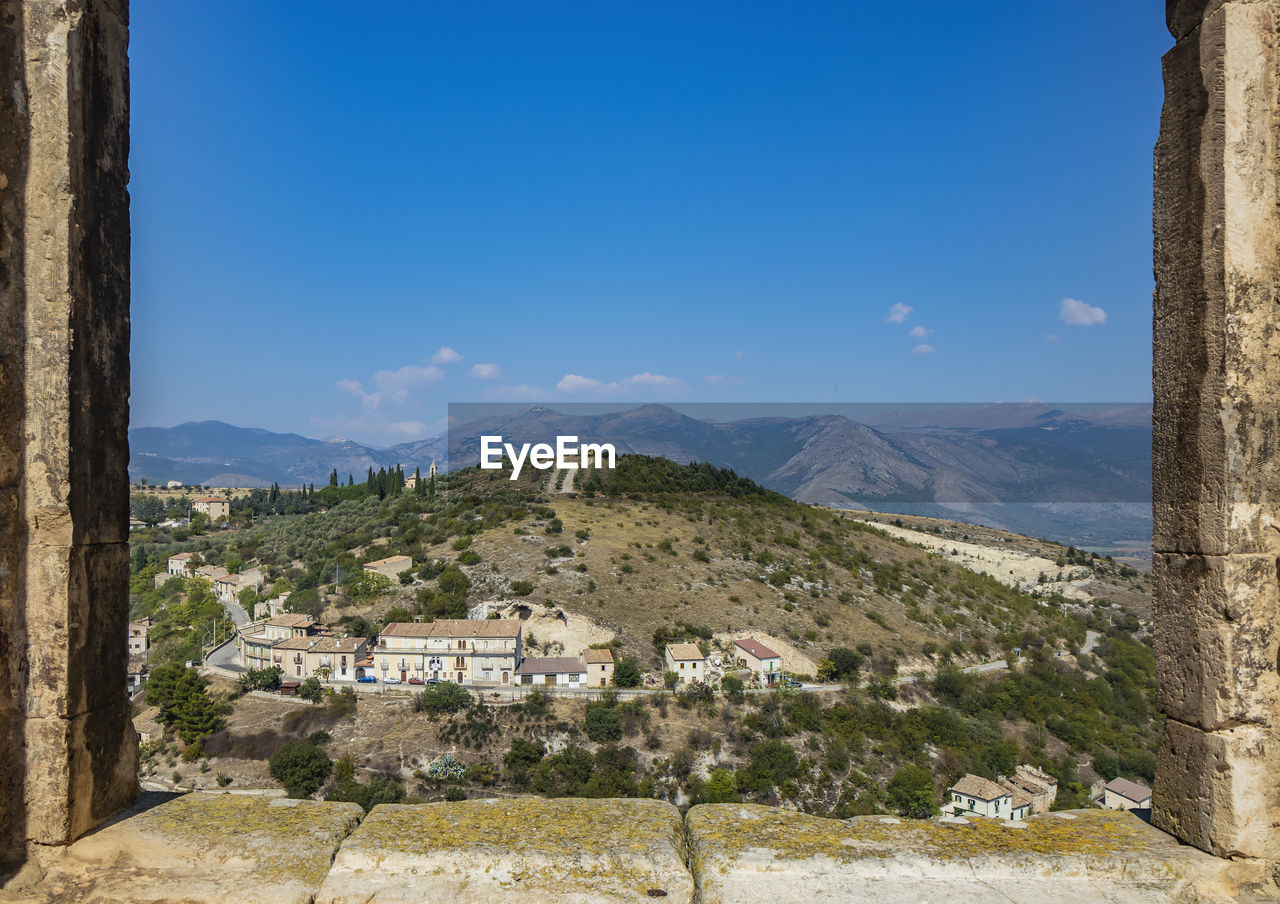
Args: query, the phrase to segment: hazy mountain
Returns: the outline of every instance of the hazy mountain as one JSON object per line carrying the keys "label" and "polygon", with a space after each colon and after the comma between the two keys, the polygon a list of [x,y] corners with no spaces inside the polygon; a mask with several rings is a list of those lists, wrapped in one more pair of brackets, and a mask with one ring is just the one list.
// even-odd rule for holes
{"label": "hazy mountain", "polygon": [[1035,403],[882,411],[868,425],[837,414],[757,418],[720,423],[690,417],[662,404],[604,413],[579,415],[536,405],[456,426],[451,433],[381,450],[346,440],[325,441],[210,421],[131,431],[131,476],[161,482],[171,479],[212,485],[327,482],[331,468],[361,480],[369,467],[427,468],[433,460],[454,469],[479,462],[480,435],[500,435],[512,443],[554,442],[557,435],[577,435],[582,442],[611,442],[619,452],[662,456],[679,462],[706,461],[732,469],[798,500],[817,504],[933,514],[976,521],[1095,547],[1149,538],[1151,477],[1150,406],[1108,406],[1068,411]]}

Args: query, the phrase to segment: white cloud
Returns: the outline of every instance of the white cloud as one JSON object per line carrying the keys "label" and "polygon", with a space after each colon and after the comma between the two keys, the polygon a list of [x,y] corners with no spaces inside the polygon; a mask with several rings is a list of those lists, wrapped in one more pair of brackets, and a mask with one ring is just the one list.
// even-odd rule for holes
{"label": "white cloud", "polygon": [[373,377],[374,385],[382,396],[396,402],[404,402],[412,391],[439,381],[445,376],[442,369],[433,365],[407,365],[395,371],[382,370],[375,373]]}
{"label": "white cloud", "polygon": [[1046,341],[1052,343],[1056,343],[1060,340],[1057,334],[1050,334],[1046,336]]}
{"label": "white cloud", "polygon": [[452,348],[447,346],[442,346],[431,356],[430,363],[437,365],[451,364],[456,363],[462,360],[462,356]]}
{"label": "white cloud", "polygon": [[445,373],[437,366],[407,365],[395,371],[381,370],[373,374],[374,391],[366,391],[362,381],[350,379],[338,380],[335,385],[338,391],[358,398],[366,409],[377,409],[387,402],[401,403],[408,400],[413,391],[443,379]]}
{"label": "white cloud", "polygon": [[896,303],[891,306],[886,322],[893,323],[904,323],[915,309],[911,306],[901,303]]}
{"label": "white cloud", "polygon": [[498,379],[501,375],[501,370],[500,366],[494,363],[478,363],[472,367],[469,375],[473,378],[480,379]]}
{"label": "white cloud", "polygon": [[736,385],[742,382],[741,378],[731,377],[720,374],[712,374],[704,377],[705,382],[712,385]]}
{"label": "white cloud", "polygon": [[912,354],[932,354],[935,350],[931,345],[925,344],[919,344],[912,349]]}
{"label": "white cloud", "polygon": [[360,399],[365,408],[377,408],[380,402],[380,397],[378,393],[366,393],[360,380],[343,379],[336,382],[336,387],[339,391],[353,396]]}
{"label": "white cloud", "polygon": [[1063,298],[1060,303],[1059,318],[1070,326],[1091,326],[1105,324],[1107,319],[1107,315],[1104,309],[1073,298]]}
{"label": "white cloud", "polygon": [[909,330],[909,336],[916,338],[926,338],[932,334],[934,330],[918,325]]}
{"label": "white cloud", "polygon": [[607,396],[623,394],[630,390],[642,387],[657,387],[676,388],[682,386],[682,382],[677,378],[652,373],[647,371],[615,382],[607,382],[575,374],[566,374],[557,384],[556,389],[564,394]]}

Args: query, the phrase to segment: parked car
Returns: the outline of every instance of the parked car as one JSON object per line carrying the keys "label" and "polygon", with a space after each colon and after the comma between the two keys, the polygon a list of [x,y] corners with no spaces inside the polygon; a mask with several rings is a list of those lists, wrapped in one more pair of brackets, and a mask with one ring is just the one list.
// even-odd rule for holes
{"label": "parked car", "polygon": [[356,679],[357,682],[362,683],[377,683],[377,677],[369,675],[365,675],[360,677]]}
{"label": "parked car", "polygon": [[414,677],[407,680],[410,685],[423,685],[424,681],[422,678]]}
{"label": "parked car", "polygon": [[426,681],[427,684],[439,684],[441,679],[436,678],[431,678]]}
{"label": "parked car", "polygon": [[780,680],[780,684],[785,687],[796,688],[800,688],[803,686],[802,682],[788,676],[783,676]]}
{"label": "parked car", "polygon": [[400,679],[393,676],[387,676],[383,678],[383,683],[389,685],[397,685],[401,683]]}

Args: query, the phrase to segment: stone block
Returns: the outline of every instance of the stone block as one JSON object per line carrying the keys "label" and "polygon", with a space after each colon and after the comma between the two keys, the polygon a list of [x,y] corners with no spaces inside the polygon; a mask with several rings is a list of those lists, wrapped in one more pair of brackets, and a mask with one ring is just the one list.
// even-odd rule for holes
{"label": "stone block", "polygon": [[820,904],[873,899],[878,904],[918,904],[923,901],[957,904],[984,904],[995,899],[1018,904],[1044,904],[1063,901],[1178,902],[1199,900],[1198,894],[1231,892],[1232,878],[1224,879],[1221,861],[1185,847],[1125,811],[1075,811],[1069,820],[1054,814],[1032,817],[1016,831],[997,820],[973,819],[962,825],[931,820],[890,821],[873,816],[841,821],[756,805],[704,805],[691,808],[686,819],[691,865],[697,884],[696,900],[704,904],[744,904],[762,901],[787,901]]}
{"label": "stone block", "polygon": [[1280,220],[1277,216],[1276,49],[1274,3],[1233,2],[1209,12],[1200,28],[1180,42],[1163,60],[1166,98],[1155,156],[1155,240],[1153,502],[1155,549],[1167,552],[1222,554],[1229,552],[1271,553],[1279,548],[1280,464],[1271,447],[1280,430],[1280,333],[1275,329],[1273,288],[1280,280]]}
{"label": "stone block", "polygon": [[1168,716],[1209,731],[1239,723],[1269,724],[1280,701],[1280,674],[1277,670],[1280,641],[1277,619],[1280,609],[1280,578],[1277,560],[1267,556],[1189,556],[1157,554],[1153,562],[1155,638],[1159,708]]}
{"label": "stone block", "polygon": [[356,804],[272,799],[229,794],[195,793],[179,796],[148,794],[123,816],[62,850],[44,867],[44,875],[26,889],[14,889],[0,899],[17,904],[98,904],[180,902],[184,904],[310,904],[339,845],[358,824],[362,811]]}
{"label": "stone block", "polygon": [[380,805],[374,809],[341,848],[316,898],[317,904],[401,904],[444,901],[475,904],[497,901],[586,902],[692,901],[693,882],[682,857],[682,820],[676,807],[654,800],[515,799],[419,805]]}
{"label": "stone block", "polygon": [[1280,845],[1275,826],[1280,815],[1280,792],[1273,777],[1277,774],[1277,739],[1265,729],[1255,726],[1244,726],[1212,732],[1206,732],[1171,719],[1166,722],[1160,748],[1153,791],[1153,821],[1156,826],[1196,846],[1223,857],[1236,856],[1273,859]]}

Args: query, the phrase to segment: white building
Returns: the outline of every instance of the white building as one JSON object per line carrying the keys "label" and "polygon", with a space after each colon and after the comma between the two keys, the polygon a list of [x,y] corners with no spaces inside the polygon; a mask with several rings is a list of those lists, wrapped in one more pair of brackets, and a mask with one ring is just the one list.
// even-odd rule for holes
{"label": "white building", "polygon": [[667,671],[675,673],[679,684],[706,681],[707,665],[705,658],[698,647],[691,643],[666,644],[664,658]]}
{"label": "white building", "polygon": [[195,554],[188,552],[182,552],[169,557],[167,565],[167,573],[170,575],[186,577],[191,575],[189,563]]}
{"label": "white building", "polygon": [[573,657],[536,657],[524,659],[515,672],[517,683],[524,685],[541,686],[586,687],[588,683],[588,672],[584,663]]}
{"label": "white building", "polygon": [[968,773],[948,789],[949,800],[943,807],[944,812],[962,817],[971,815],[1008,820],[1023,820],[1030,810],[1030,800],[1020,794],[1014,794],[996,782]]}
{"label": "white building", "polygon": [[782,675],[782,656],[754,638],[745,638],[734,641],[734,654],[738,663],[752,671],[761,683],[767,686],[775,684]]}
{"label": "white building", "polygon": [[1103,808],[1132,810],[1139,809],[1150,809],[1152,804],[1152,793],[1150,788],[1127,779],[1117,778],[1109,782],[1104,786],[1101,804]]}
{"label": "white building", "polygon": [[371,653],[381,675],[390,674],[405,682],[411,678],[448,680],[461,684],[483,683],[510,684],[515,671],[522,658],[521,639],[522,622],[517,619],[439,619],[430,623],[390,623],[384,626]]}

